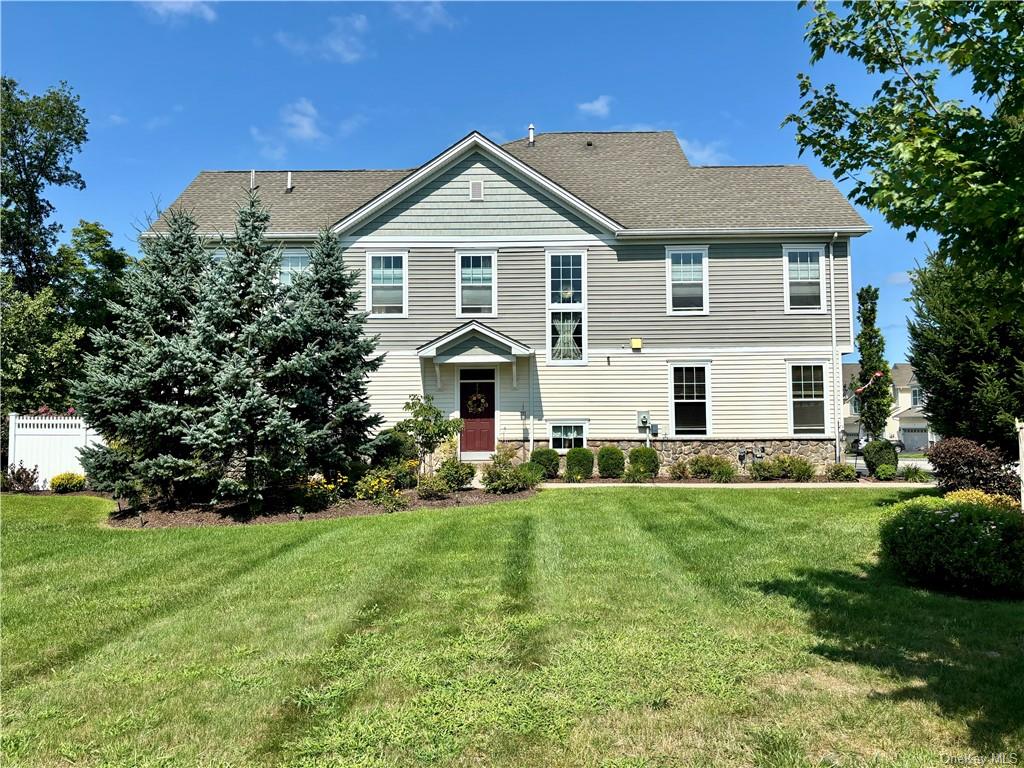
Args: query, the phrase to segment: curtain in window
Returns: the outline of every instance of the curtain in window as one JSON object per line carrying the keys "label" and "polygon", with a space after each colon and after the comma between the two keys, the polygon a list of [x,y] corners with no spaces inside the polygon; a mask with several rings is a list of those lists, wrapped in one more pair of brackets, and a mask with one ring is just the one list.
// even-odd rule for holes
{"label": "curtain in window", "polygon": [[552,359],[557,360],[578,360],[582,358],[581,314],[561,312],[552,314]]}

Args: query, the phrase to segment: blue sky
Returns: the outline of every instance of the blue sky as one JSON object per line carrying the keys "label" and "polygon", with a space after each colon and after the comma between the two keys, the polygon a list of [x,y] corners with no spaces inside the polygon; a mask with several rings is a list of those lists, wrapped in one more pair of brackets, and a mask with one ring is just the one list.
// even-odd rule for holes
{"label": "blue sky", "polygon": [[[474,128],[499,142],[521,137],[530,121],[541,131],[652,129],[675,131],[693,163],[808,163],[819,176],[831,177],[812,157],[798,158],[792,128],[779,128],[784,116],[798,107],[797,72],[810,71],[817,82],[836,81],[848,100],[868,101],[872,85],[853,63],[833,58],[811,68],[802,30],[809,14],[790,3],[521,3],[517,4],[435,3],[4,3],[2,7],[2,70],[34,94],[64,78],[79,94],[90,121],[90,140],[76,162],[88,185],[84,191],[51,190],[66,235],[79,219],[98,220],[114,232],[118,243],[135,253],[135,231],[157,204],[168,205],[200,169],[403,168],[418,165]],[[875,231],[853,243],[855,286],[871,283],[881,288],[880,318],[892,362],[906,358],[907,270],[924,257],[926,238],[910,243],[871,212],[861,211]]]}

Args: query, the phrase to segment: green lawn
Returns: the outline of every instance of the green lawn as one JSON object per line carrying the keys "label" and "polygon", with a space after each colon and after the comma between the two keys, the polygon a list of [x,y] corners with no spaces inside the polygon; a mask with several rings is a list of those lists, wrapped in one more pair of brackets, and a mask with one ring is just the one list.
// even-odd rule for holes
{"label": "green lawn", "polygon": [[547,490],[528,501],[473,508],[263,526],[129,531],[102,527],[108,503],[92,497],[3,497],[3,765],[394,765],[621,766],[724,765],[938,765],[944,755],[965,756],[1010,751],[1024,745],[1024,606],[1018,603],[973,602],[903,587],[875,565],[877,520],[897,490],[588,489]]}

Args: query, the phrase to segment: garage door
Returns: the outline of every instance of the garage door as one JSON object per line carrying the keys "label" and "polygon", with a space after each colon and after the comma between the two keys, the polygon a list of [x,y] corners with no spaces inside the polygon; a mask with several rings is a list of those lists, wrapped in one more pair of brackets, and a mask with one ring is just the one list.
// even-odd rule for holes
{"label": "garage door", "polygon": [[901,438],[907,452],[920,452],[928,448],[928,432],[927,428],[907,427],[901,428]]}

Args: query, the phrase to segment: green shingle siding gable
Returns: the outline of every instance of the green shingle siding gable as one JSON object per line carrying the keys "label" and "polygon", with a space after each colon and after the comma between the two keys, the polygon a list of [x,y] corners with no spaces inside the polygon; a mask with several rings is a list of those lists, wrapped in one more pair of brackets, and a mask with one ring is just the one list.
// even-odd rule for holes
{"label": "green shingle siding gable", "polygon": [[[594,226],[547,197],[491,160],[476,152],[455,164],[355,232],[358,237],[373,235],[390,237],[443,236],[455,237],[476,236],[510,236],[591,235],[599,232]],[[470,200],[470,181],[484,181],[484,200]]]}

